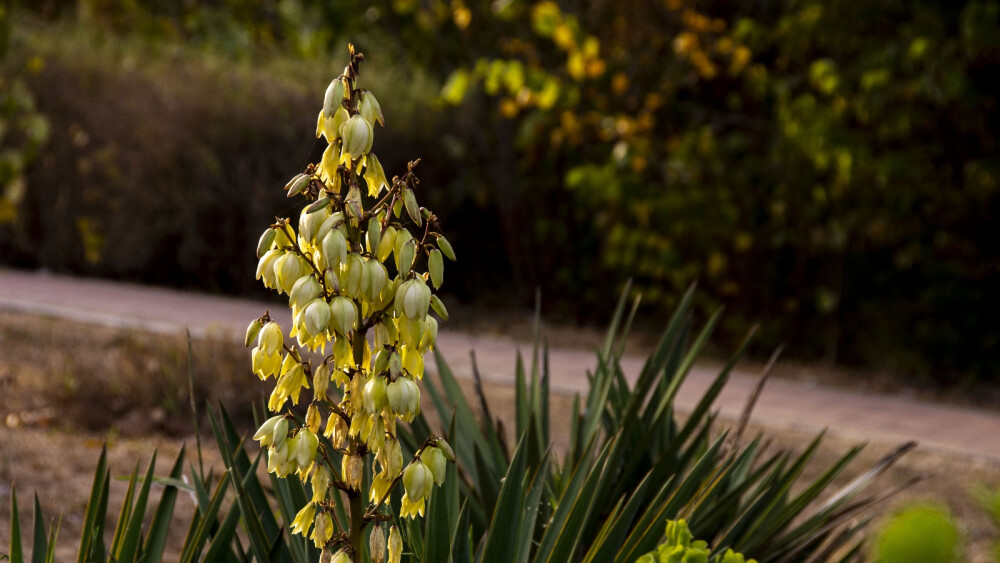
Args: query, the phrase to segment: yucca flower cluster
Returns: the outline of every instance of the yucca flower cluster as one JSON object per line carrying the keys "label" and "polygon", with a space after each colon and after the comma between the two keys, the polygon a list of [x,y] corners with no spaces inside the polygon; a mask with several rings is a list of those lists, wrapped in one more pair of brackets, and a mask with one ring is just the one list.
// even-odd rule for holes
{"label": "yucca flower cluster", "polygon": [[[275,415],[264,422],[253,438],[268,450],[267,469],[281,478],[292,476],[311,486],[312,499],[296,516],[291,531],[310,537],[323,551],[324,559],[338,562],[359,561],[363,531],[371,524],[369,551],[374,562],[385,559],[386,541],[382,523],[394,518],[386,500],[400,481],[404,491],[399,517],[422,515],[434,485],[443,483],[447,462],[455,459],[446,441],[431,435],[406,465],[396,433],[397,420],[411,421],[419,412],[425,352],[434,348],[439,324],[430,311],[447,320],[447,310],[434,292],[443,282],[443,258],[455,259],[451,246],[441,234],[436,215],[418,205],[414,192],[419,182],[413,171],[419,160],[409,163],[406,173],[389,181],[376,155],[371,152],[375,124],[385,125],[382,110],[373,93],[357,87],[358,67],[364,56],[350,48],[351,59],[343,74],[330,83],[318,118],[317,135],[328,143],[319,164],[311,164],[285,186],[289,198],[300,194],[312,202],[302,210],[295,227],[288,218],[280,218],[263,233],[259,242],[257,278],[267,287],[287,296],[294,320],[287,335],[266,313],[248,327],[246,344],[258,343],[252,350],[252,371],[262,379],[276,378],[267,406]],[[388,560],[399,562],[403,542],[396,526],[390,527],[388,543]],[[351,523],[337,522],[334,508],[341,491],[348,499]],[[311,389],[312,397],[301,422],[287,409],[301,402],[303,389]],[[374,456],[366,508],[363,503],[365,457]]]}

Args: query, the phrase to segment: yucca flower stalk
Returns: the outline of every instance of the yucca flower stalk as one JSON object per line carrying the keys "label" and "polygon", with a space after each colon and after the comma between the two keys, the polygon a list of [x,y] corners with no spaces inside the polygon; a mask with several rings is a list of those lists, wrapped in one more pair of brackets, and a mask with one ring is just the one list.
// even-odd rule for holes
{"label": "yucca flower stalk", "polygon": [[[311,500],[296,515],[290,531],[311,538],[325,561],[360,561],[366,527],[374,527],[368,537],[372,560],[381,561],[385,554],[383,522],[422,515],[435,484],[443,484],[446,462],[455,460],[447,442],[431,434],[405,465],[396,431],[398,420],[410,421],[420,412],[420,382],[424,372],[423,354],[435,347],[438,323],[431,311],[447,320],[447,311],[435,292],[443,281],[443,258],[456,259],[433,213],[418,205],[414,192],[419,183],[414,170],[420,160],[410,162],[405,173],[389,181],[372,147],[375,125],[386,123],[379,103],[371,92],[357,86],[358,68],[364,56],[350,47],[350,64],[328,86],[315,132],[328,143],[321,160],[291,179],[285,188],[289,197],[300,195],[312,202],[302,210],[295,227],[288,218],[277,218],[259,240],[257,277],[269,288],[287,295],[294,320],[287,333],[266,313],[249,324],[245,345],[258,344],[252,351],[252,369],[261,379],[276,378],[267,407],[274,415],[263,423],[253,438],[267,449],[267,469],[279,477],[297,479],[311,488]],[[400,515],[393,515],[388,500],[393,489],[402,482],[403,490]],[[389,560],[400,561],[399,532],[393,527],[389,534]],[[305,400],[304,388],[312,392],[301,421],[289,409]],[[368,456],[373,473],[366,490],[364,470]],[[337,510],[336,503],[346,496],[349,511]],[[349,521],[340,521],[338,513],[347,515]]]}

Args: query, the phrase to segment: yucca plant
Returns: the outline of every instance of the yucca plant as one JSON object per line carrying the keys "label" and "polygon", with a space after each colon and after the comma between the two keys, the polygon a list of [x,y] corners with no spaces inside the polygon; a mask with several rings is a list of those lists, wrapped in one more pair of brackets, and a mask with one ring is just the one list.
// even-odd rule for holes
{"label": "yucca plant", "polygon": [[[592,372],[586,396],[576,396],[568,425],[571,443],[565,452],[557,453],[550,448],[548,357],[536,338],[530,377],[519,357],[516,378],[516,449],[510,455],[498,422],[487,415],[478,420],[439,353],[437,383],[426,385],[441,420],[450,421],[446,438],[455,445],[461,477],[439,503],[432,501],[425,523],[407,526],[409,544],[426,546],[418,560],[439,561],[446,550],[450,561],[634,561],[657,546],[668,519],[685,519],[695,537],[709,541],[714,556],[731,549],[762,562],[852,560],[861,552],[857,533],[868,520],[854,518],[889,493],[857,497],[872,481],[915,444],[905,444],[841,488],[832,491],[830,486],[862,448],[854,446],[807,484],[797,482],[821,443],[820,434],[800,454],[769,452],[762,437],[741,442],[742,427],[721,433],[712,406],[749,340],[744,341],[688,416],[678,417],[674,407],[676,393],[705,346],[720,317],[717,312],[691,340],[692,290],[685,295],[633,386],[621,369],[623,347],[638,301],[627,316],[625,296],[621,299]],[[489,413],[488,400],[480,395],[484,413]],[[418,428],[428,423],[422,417],[414,422]]]}

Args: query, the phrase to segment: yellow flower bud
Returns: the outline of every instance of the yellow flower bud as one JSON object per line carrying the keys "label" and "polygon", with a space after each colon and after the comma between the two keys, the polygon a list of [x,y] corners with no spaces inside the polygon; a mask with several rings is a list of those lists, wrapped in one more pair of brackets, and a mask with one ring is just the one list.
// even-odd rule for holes
{"label": "yellow flower bud", "polygon": [[295,460],[300,467],[306,468],[310,466],[314,461],[319,443],[318,438],[312,431],[307,428],[302,428],[297,435],[297,439],[295,455]]}
{"label": "yellow flower bud", "polygon": [[315,400],[326,400],[329,398],[327,394],[331,378],[329,369],[325,364],[321,364],[313,373],[313,384]]}
{"label": "yellow flower bud", "polygon": [[260,331],[258,342],[259,347],[263,349],[266,354],[272,355],[282,350],[283,344],[283,334],[279,324],[272,321],[265,324]]}
{"label": "yellow flower bud", "polygon": [[330,476],[329,472],[323,464],[317,464],[314,470],[311,478],[312,496],[312,501],[318,503],[324,500],[329,487],[330,480]]}
{"label": "yellow flower bud", "polygon": [[364,179],[368,187],[368,193],[370,197],[378,197],[382,190],[389,187],[389,183],[386,178],[384,170],[380,162],[373,152],[366,157],[366,166],[364,175]]}
{"label": "yellow flower bud", "polygon": [[423,354],[418,350],[409,346],[402,346],[402,366],[405,371],[416,378],[421,379],[424,372],[424,365]]}
{"label": "yellow flower bud", "polygon": [[299,255],[292,253],[286,253],[275,261],[274,268],[277,284],[283,292],[289,292],[292,288],[297,280],[308,273],[309,267]]}
{"label": "yellow flower bud", "polygon": [[370,91],[366,91],[361,94],[359,104],[359,111],[363,118],[373,127],[376,121],[384,127],[384,117],[380,105],[374,95]]}
{"label": "yellow flower bud", "polygon": [[348,296],[352,298],[360,297],[362,277],[364,273],[364,266],[359,255],[355,253],[349,253],[345,262],[341,265],[340,274],[340,286],[342,291]]}
{"label": "yellow flower bud", "polygon": [[403,545],[401,535],[397,526],[393,525],[390,531],[388,543],[388,547],[389,563],[400,563],[403,549]]}
{"label": "yellow flower bud", "polygon": [[418,348],[422,351],[426,351],[434,348],[436,344],[436,340],[438,332],[438,321],[431,316],[427,316],[424,320],[425,324],[425,328]]}
{"label": "yellow flower bud", "polygon": [[319,428],[322,421],[320,413],[316,403],[311,403],[308,408],[305,420],[305,424],[308,429],[314,433],[319,431]]}
{"label": "yellow flower bud", "polygon": [[316,506],[314,503],[310,502],[299,511],[294,519],[291,528],[291,532],[294,534],[306,535],[312,526],[315,518]]}

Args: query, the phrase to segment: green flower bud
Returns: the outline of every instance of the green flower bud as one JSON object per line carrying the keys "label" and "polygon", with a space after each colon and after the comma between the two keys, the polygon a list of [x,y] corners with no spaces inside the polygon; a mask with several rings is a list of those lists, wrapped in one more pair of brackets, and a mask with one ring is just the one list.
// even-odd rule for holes
{"label": "green flower bud", "polygon": [[384,377],[376,375],[366,382],[364,393],[364,405],[367,412],[372,413],[377,413],[381,411],[386,402],[386,381]]}
{"label": "green flower bud", "polygon": [[446,307],[437,295],[432,295],[431,298],[430,304],[433,309],[443,320],[447,321],[449,317]]}
{"label": "green flower bud", "polygon": [[313,275],[306,275],[297,280],[289,293],[289,297],[290,305],[299,309],[303,308],[312,301],[321,295],[322,291],[322,287]]}
{"label": "green flower bud", "polygon": [[457,260],[453,249],[451,245],[447,239],[443,236],[439,236],[437,239],[437,243],[439,248],[446,257],[453,262]]}
{"label": "green flower bud", "polygon": [[412,239],[403,244],[398,255],[398,270],[401,275],[405,275],[411,270],[415,256],[416,250],[416,242]]}
{"label": "green flower bud", "polygon": [[445,440],[439,437],[436,442],[436,447],[440,449],[447,460],[454,463],[456,459],[455,454],[449,443]]}
{"label": "green flower bud", "polygon": [[373,138],[373,134],[371,126],[361,115],[353,115],[340,128],[340,133],[343,139],[342,155],[342,159],[346,156],[352,160],[356,160],[368,152],[372,143]]}
{"label": "green flower bud", "polygon": [[257,248],[257,257],[261,258],[266,252],[272,248],[276,234],[275,228],[269,228],[261,235]]}
{"label": "green flower bud", "polygon": [[379,261],[385,262],[393,250],[396,236],[396,229],[389,225],[381,237],[377,250],[376,256]]}
{"label": "green flower bud", "polygon": [[447,461],[442,451],[435,447],[428,447],[421,455],[421,461],[425,464],[432,474],[433,480],[438,486],[442,485],[445,479]]}
{"label": "green flower bud", "polygon": [[402,370],[402,362],[400,354],[394,351],[389,354],[389,358],[387,363],[391,378],[395,380],[399,378]]}
{"label": "green flower bud", "polygon": [[246,332],[245,341],[245,347],[249,347],[252,342],[256,339],[258,334],[260,330],[263,325],[259,319],[256,319],[249,324]]}
{"label": "green flower bud", "polygon": [[342,107],[342,102],[344,98],[344,83],[340,78],[336,78],[331,82],[326,90],[324,97],[324,101],[322,113],[327,118],[332,117],[337,110]]}
{"label": "green flower bud", "polygon": [[300,173],[291,180],[285,187],[287,193],[287,197],[292,197],[305,191],[308,186],[312,176],[307,174]]}
{"label": "green flower bud", "polygon": [[410,188],[405,188],[403,191],[403,200],[408,214],[413,221],[417,226],[421,226],[423,222],[423,218],[421,217],[420,210],[413,192]]}
{"label": "green flower bud", "polygon": [[284,338],[280,325],[276,322],[272,321],[265,324],[259,332],[258,344],[263,351],[268,355],[272,355],[277,353],[283,348]]}
{"label": "green flower bud", "polygon": [[373,373],[377,375],[383,373],[388,368],[389,358],[391,354],[387,349],[381,348],[376,354],[374,359],[373,370],[372,368]]}
{"label": "green flower bud", "polygon": [[429,252],[428,259],[428,268],[433,286],[436,289],[440,288],[443,282],[443,261],[442,254],[439,249],[434,249]]}
{"label": "green flower bud", "polygon": [[365,234],[366,240],[366,248],[370,254],[374,254],[376,252],[381,241],[381,229],[379,221],[377,217],[372,217],[369,221]]}
{"label": "green flower bud", "polygon": [[329,325],[331,320],[331,308],[323,298],[316,298],[308,304],[304,311],[305,321],[305,328],[310,335],[315,336],[323,334]]}
{"label": "green flower bud", "polygon": [[358,318],[358,314],[356,306],[352,300],[342,296],[338,296],[332,300],[329,307],[331,314],[330,323],[336,333],[342,336],[346,336],[357,327]]}

